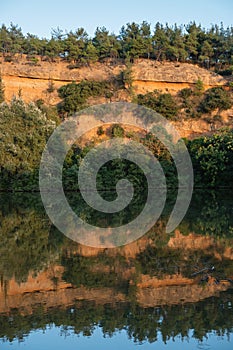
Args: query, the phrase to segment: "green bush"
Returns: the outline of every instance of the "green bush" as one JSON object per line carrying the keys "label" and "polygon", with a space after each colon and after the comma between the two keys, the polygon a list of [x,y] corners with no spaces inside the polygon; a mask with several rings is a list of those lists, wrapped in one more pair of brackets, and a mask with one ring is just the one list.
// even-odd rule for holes
{"label": "green bush", "polygon": [[220,111],[226,110],[230,108],[232,108],[231,107],[233,103],[229,92],[224,90],[222,87],[215,87],[210,89],[205,93],[205,94],[204,98],[200,104],[199,106],[199,110],[204,113],[207,113],[217,109]]}
{"label": "green bush", "polygon": [[2,189],[15,190],[27,190],[38,189],[38,170],[40,163],[41,156],[48,138],[56,125],[54,121],[48,120],[46,114],[41,111],[34,103],[26,104],[21,100],[14,99],[9,105],[5,103],[0,105],[0,136],[0,167],[1,171],[0,176],[0,188]]}
{"label": "green bush", "polygon": [[154,92],[150,92],[144,95],[140,94],[137,97],[137,103],[152,109],[159,113],[163,116],[169,119],[173,119],[177,116],[178,110],[178,106],[176,102],[170,93],[159,93],[159,92],[155,90]]}
{"label": "green bush", "polygon": [[123,128],[123,127],[118,124],[117,124],[113,125],[113,126],[111,130],[111,133],[113,137],[124,137],[125,132]]}
{"label": "green bush", "polygon": [[109,91],[111,88],[111,82],[107,81],[100,81],[102,82],[94,81],[84,81],[84,80],[77,84],[74,82],[60,87],[58,90],[58,94],[62,101],[58,107],[59,111],[63,113],[68,113],[68,115],[71,115],[77,111],[85,107],[87,103],[88,98],[91,97],[104,96],[108,95]]}

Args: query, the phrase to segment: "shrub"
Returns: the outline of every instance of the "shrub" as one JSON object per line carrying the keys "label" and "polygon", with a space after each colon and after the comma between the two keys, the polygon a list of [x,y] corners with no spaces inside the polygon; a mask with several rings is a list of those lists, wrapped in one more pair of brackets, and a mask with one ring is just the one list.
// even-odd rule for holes
{"label": "shrub", "polygon": [[97,130],[97,135],[100,136],[104,134],[104,131],[102,126],[99,126]]}
{"label": "shrub", "polygon": [[143,105],[154,110],[162,115],[167,118],[172,119],[176,116],[178,111],[178,107],[176,102],[170,93],[161,93],[161,94],[157,91],[153,91],[155,92],[151,92],[144,95],[141,94],[137,96],[137,100],[138,104]]}
{"label": "shrub", "polygon": [[193,93],[192,89],[188,88],[183,88],[185,89],[180,90],[179,95],[183,100],[184,98],[184,100],[189,98],[192,94]]}
{"label": "shrub", "polygon": [[112,136],[115,137],[124,137],[125,132],[122,126],[118,124],[114,124],[116,125],[113,125],[111,132]]}
{"label": "shrub", "polygon": [[207,113],[217,109],[220,111],[229,109],[232,105],[232,102],[231,97],[229,92],[224,90],[222,87],[216,87],[209,89],[206,93],[204,98],[200,104],[198,109],[202,112]]}

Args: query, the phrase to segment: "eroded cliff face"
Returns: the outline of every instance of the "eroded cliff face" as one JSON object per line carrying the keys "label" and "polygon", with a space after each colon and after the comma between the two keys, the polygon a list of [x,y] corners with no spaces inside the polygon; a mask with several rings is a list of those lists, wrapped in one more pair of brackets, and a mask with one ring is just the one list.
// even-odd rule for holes
{"label": "eroded cliff face", "polygon": [[[67,62],[62,61],[52,62],[39,61],[36,65],[30,65],[23,56],[16,62],[4,62],[3,58],[0,58],[0,69],[5,89],[6,100],[9,101],[15,96],[21,95],[23,99],[27,102],[39,99],[44,99],[46,103],[55,104],[59,101],[56,91],[51,93],[47,92],[49,81],[53,81],[55,89],[70,82],[74,81],[78,83],[82,80],[92,80],[99,81],[112,79],[116,77],[127,68],[124,64],[102,63],[97,63],[93,65],[81,68],[69,69]],[[140,59],[136,61],[132,66],[133,85],[137,93],[144,93],[157,89],[165,92],[176,93],[183,88],[192,86],[199,78],[203,81],[205,89],[215,86],[227,85],[227,81],[222,77],[203,69],[198,66],[186,63],[178,64],[171,62],[167,62],[161,63],[153,61]]]}
{"label": "eroded cliff face", "polygon": [[164,62],[162,63],[154,61],[143,60],[139,60],[132,68],[133,73],[134,85],[138,93],[145,93],[156,89],[161,90],[165,92],[169,92],[173,94],[184,88],[192,87],[198,79],[202,80],[205,89],[215,86],[219,86],[226,85],[227,81],[222,77],[220,75],[216,74],[192,64],[184,63]]}
{"label": "eroded cliff face", "polygon": [[[78,83],[83,80],[93,80],[98,81],[118,79],[126,67],[123,63],[113,64],[112,62],[98,63],[80,68],[69,69],[67,62],[57,60],[53,62],[40,61],[35,65],[30,64],[24,56],[17,58],[15,62],[5,62],[0,56],[0,71],[5,90],[5,95],[6,101],[10,101],[14,97],[20,97],[26,102],[35,101],[41,99],[47,104],[56,105],[60,100],[58,96],[57,89],[63,85],[73,82]],[[162,92],[167,92],[174,94],[184,88],[193,87],[198,79],[202,80],[205,89],[217,86],[222,86],[227,85],[228,81],[221,76],[192,64],[184,63],[164,62],[162,63],[150,60],[140,59],[135,62],[132,66],[132,74],[134,91],[138,94],[150,92],[156,89]],[[219,113],[215,111],[209,116],[204,116],[200,119],[192,119],[175,121],[174,124],[182,137],[191,138],[196,137],[202,134],[209,135],[223,126],[231,125],[233,120],[233,108],[229,110],[221,113],[221,121],[214,120],[213,116]],[[119,101],[126,101],[130,102],[131,99],[127,90],[117,90],[111,100],[112,102]],[[102,97],[90,98],[89,104],[109,103],[109,99]],[[49,85],[52,82],[54,90],[49,92]]]}

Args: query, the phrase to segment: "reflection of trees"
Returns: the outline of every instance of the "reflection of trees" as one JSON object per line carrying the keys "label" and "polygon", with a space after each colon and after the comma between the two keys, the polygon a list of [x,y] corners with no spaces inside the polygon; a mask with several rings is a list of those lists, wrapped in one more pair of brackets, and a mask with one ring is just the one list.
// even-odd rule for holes
{"label": "reflection of trees", "polygon": [[0,214],[1,229],[0,234],[1,243],[0,248],[0,270],[3,280],[7,280],[13,277],[19,282],[26,281],[29,272],[36,272],[46,266],[55,258],[56,252],[56,245],[51,241],[49,236],[50,226],[49,222],[45,214],[41,209],[40,201],[38,196],[31,196],[24,195],[19,197],[15,196],[9,197],[7,202],[6,197],[0,199],[4,200]]}
{"label": "reflection of trees", "polygon": [[72,328],[74,333],[86,336],[90,336],[97,326],[101,327],[104,336],[112,336],[121,330],[125,329],[131,339],[136,342],[140,342],[147,341],[152,343],[156,341],[160,332],[165,343],[170,339],[175,339],[178,335],[183,340],[194,338],[201,341],[211,332],[221,336],[226,335],[233,331],[233,315],[231,311],[231,306],[233,302],[233,294],[230,292],[223,292],[219,298],[214,297],[197,303],[191,303],[180,305],[167,306],[145,309],[134,303],[120,303],[116,305],[97,305],[93,302],[80,302],[67,309],[50,309],[45,312],[40,308],[36,309],[32,315],[24,316],[15,311],[10,318],[7,316],[0,316],[0,337],[11,341],[15,338],[21,339],[27,335],[30,331],[38,329],[45,329],[48,324],[54,324],[62,328],[62,334],[69,335]]}
{"label": "reflection of trees", "polygon": [[[170,248],[166,245],[170,236],[164,233],[167,218],[166,209],[164,215],[148,233],[148,241],[153,242],[136,259],[132,259],[125,265],[136,267],[136,271],[161,277],[165,274],[180,272],[189,277],[195,270],[195,264],[200,267],[212,265],[216,267],[216,277],[222,278],[233,275],[232,261],[224,258],[221,262],[213,255],[213,248],[222,256],[223,250],[228,246],[232,246],[232,235],[233,219],[231,215],[232,205],[232,198],[224,192],[216,194],[215,192],[199,192],[194,194],[190,210],[180,226],[181,234],[188,234],[192,232],[199,234],[217,236],[216,245],[205,250],[186,251]],[[71,245],[74,249],[74,243],[68,240],[53,227],[50,228],[48,219],[43,209],[39,196],[35,195],[19,194],[21,195],[2,195],[0,201],[2,208],[0,212],[1,222],[0,238],[2,243],[0,247],[1,258],[0,263],[0,270],[6,280],[14,276],[19,281],[26,280],[29,271],[37,271],[56,258],[54,256],[58,250],[65,252]],[[116,286],[122,280],[115,267],[124,265],[123,258],[116,256],[110,260],[106,253],[94,258],[77,257],[72,256],[66,257],[64,252],[61,263],[66,267],[65,277],[67,281],[76,285],[82,274],[83,284],[90,287],[103,285]],[[105,226],[106,220],[101,213],[95,213],[91,208],[84,206],[79,194],[68,193],[71,204],[84,219],[95,220]],[[109,219],[111,223],[117,225],[117,221],[125,222],[128,217],[133,217],[142,204],[141,197],[136,195],[134,200],[125,213],[123,210],[119,218],[113,216]],[[92,265],[101,265],[114,267],[104,274],[91,270]],[[112,196],[108,192],[104,196]],[[75,244],[76,252],[79,246]],[[61,259],[57,258],[58,264]]]}
{"label": "reflection of trees", "polygon": [[[230,308],[233,302],[233,292],[226,292],[221,294],[220,299],[213,297],[197,303],[193,303],[144,309],[137,304],[135,296],[135,286],[130,285],[130,279],[136,282],[141,273],[149,274],[161,278],[165,275],[179,272],[186,276],[190,276],[194,271],[193,266],[198,263],[200,267],[214,265],[216,269],[216,278],[233,277],[233,261],[228,259],[218,260],[213,254],[213,247],[203,250],[199,249],[187,251],[169,248],[167,244],[169,237],[164,234],[165,221],[161,220],[150,231],[148,236],[153,243],[133,259],[126,259],[119,255],[108,255],[107,251],[94,257],[84,257],[72,254],[68,248],[71,243],[50,226],[37,196],[19,195],[21,196],[2,196],[0,216],[1,227],[0,234],[1,241],[0,252],[0,271],[4,279],[9,279],[14,276],[18,282],[25,280],[30,271],[35,272],[40,270],[50,262],[55,260],[62,263],[65,268],[63,278],[74,285],[78,286],[82,285],[89,288],[110,287],[125,293],[130,303],[118,304],[114,306],[108,305],[98,305],[88,302],[80,302],[71,309],[52,309],[45,312],[42,307],[37,309],[29,316],[23,316],[16,310],[11,312],[10,316],[0,316],[0,336],[12,340],[16,338],[20,339],[34,329],[45,329],[46,325],[53,323],[57,326],[61,326],[64,334],[68,326],[72,327],[75,333],[89,336],[98,324],[102,329],[103,335],[111,336],[118,331],[126,329],[130,338],[137,342],[147,341],[155,342],[160,331],[164,342],[177,336],[184,338],[192,337],[201,340],[213,330],[220,336],[232,332],[233,316]],[[217,242],[221,242],[218,253],[232,242],[231,235],[227,235],[233,225],[230,213],[232,209],[232,199],[225,194],[201,193],[194,196],[190,210],[180,228],[183,234],[193,232],[217,236]],[[207,230],[212,224],[214,219],[219,224],[214,231]],[[135,272],[124,277],[124,272],[133,267]],[[75,205],[76,195],[70,201]],[[218,239],[225,234],[224,240]]]}
{"label": "reflection of trees", "polygon": [[[147,191],[135,191],[134,195],[131,201],[127,207],[119,212],[110,214],[103,212],[97,211],[86,204],[82,197],[81,193],[67,193],[68,200],[71,207],[77,214],[81,218],[91,224],[95,226],[104,227],[115,227],[120,226],[126,224],[136,218],[140,213],[143,209],[145,204],[147,195]],[[115,200],[117,195],[116,190],[111,192],[100,192],[100,196],[101,196],[106,200],[111,201]]]}
{"label": "reflection of trees", "polygon": [[193,195],[193,198],[189,210],[180,227],[183,233],[188,232],[186,233],[195,232],[193,233],[208,235],[220,237],[233,237],[233,218],[232,213],[233,201],[231,191],[226,190],[218,191],[200,191],[196,190]]}
{"label": "reflection of trees", "polygon": [[65,270],[63,275],[63,279],[69,283],[71,283],[77,287],[84,285],[84,286],[89,288],[98,287],[112,287],[116,289],[122,289],[127,291],[129,280],[123,277],[124,272],[124,268],[128,265],[127,264],[124,258],[120,256],[115,257],[109,257],[105,254],[101,254],[96,257],[83,257],[79,255],[68,257],[62,257],[62,265],[64,266]]}

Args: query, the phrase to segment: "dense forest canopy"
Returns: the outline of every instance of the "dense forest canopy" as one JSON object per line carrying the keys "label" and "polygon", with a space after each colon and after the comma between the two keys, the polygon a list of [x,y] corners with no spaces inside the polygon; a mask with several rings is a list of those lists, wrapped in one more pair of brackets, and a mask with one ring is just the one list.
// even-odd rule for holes
{"label": "dense forest canopy", "polygon": [[144,21],[140,24],[134,23],[128,23],[122,27],[118,35],[111,33],[104,27],[97,27],[94,36],[91,38],[84,28],[79,28],[73,31],[66,32],[58,27],[52,30],[50,39],[44,38],[28,33],[24,35],[22,30],[19,26],[12,23],[7,27],[3,23],[0,29],[0,51],[5,57],[5,59],[11,61],[15,54],[27,54],[31,60],[35,59],[33,55],[39,55],[50,60],[59,57],[80,65],[98,61],[107,58],[117,59],[119,58],[132,60],[136,58],[149,58],[161,61],[166,60],[197,63],[201,64],[208,68],[212,66],[220,70],[225,68],[225,74],[231,74],[233,69],[233,27],[224,28],[223,24],[219,25],[216,24],[206,29],[194,22],[184,25],[164,25],[160,23],[151,24]]}

